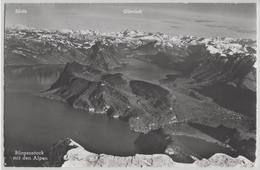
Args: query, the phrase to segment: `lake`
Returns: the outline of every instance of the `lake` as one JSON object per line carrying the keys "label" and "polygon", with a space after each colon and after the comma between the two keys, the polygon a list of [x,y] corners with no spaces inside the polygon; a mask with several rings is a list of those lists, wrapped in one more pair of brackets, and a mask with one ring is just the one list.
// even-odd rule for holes
{"label": "lake", "polygon": [[[37,94],[41,91],[46,89],[51,81],[50,76],[55,82],[55,74],[58,76],[57,73],[47,74],[46,77],[37,76],[33,70],[31,73],[26,72],[27,75],[19,74],[20,76],[5,79],[4,110],[4,135],[5,139],[4,143],[6,156],[11,156],[15,150],[28,151],[39,151],[43,150],[47,153],[49,148],[58,140],[67,137],[71,138],[79,143],[90,151],[98,153],[104,153],[116,155],[133,155],[138,152],[134,143],[139,134],[130,130],[127,122],[121,120],[110,118],[105,115],[91,115],[84,111],[78,110],[75,109],[68,104],[40,97]],[[33,165],[35,166],[40,165],[39,162],[26,161],[24,162],[18,161],[13,163],[17,166],[26,164],[27,166]]]}
{"label": "lake", "polygon": [[[14,152],[17,150],[28,152],[35,151],[43,151],[47,158],[48,152],[52,145],[60,139],[65,138],[71,138],[88,150],[95,153],[102,153],[114,155],[127,156],[134,155],[138,153],[150,154],[155,153],[163,153],[167,144],[162,135],[153,132],[148,135],[139,134],[130,130],[128,122],[120,119],[114,119],[104,115],[98,115],[90,114],[85,111],[75,109],[69,104],[41,97],[37,94],[48,89],[52,83],[56,81],[63,69],[65,65],[36,65],[32,66],[5,66],[4,108],[4,153],[6,166],[42,166],[45,161],[13,161]],[[118,71],[124,73],[129,77],[149,81],[158,84],[158,80],[164,78],[166,74],[173,74],[174,71],[163,69],[151,64],[136,60],[136,61],[125,67],[114,71]],[[179,140],[189,148],[193,148],[195,152],[206,157],[219,152],[229,153],[229,151],[219,147],[213,143],[208,143],[199,139],[186,136],[176,136],[175,138]]]}

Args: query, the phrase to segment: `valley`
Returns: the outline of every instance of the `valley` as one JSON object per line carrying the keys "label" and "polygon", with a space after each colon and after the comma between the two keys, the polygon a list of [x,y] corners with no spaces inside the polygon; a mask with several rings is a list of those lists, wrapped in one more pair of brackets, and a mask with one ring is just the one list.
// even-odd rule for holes
{"label": "valley", "polygon": [[[53,159],[49,151],[53,143],[64,138],[70,138],[78,142],[89,151],[99,154],[104,154],[120,156],[132,156],[136,154],[166,154],[175,162],[189,163],[221,153],[234,157],[241,155],[254,162],[255,158],[256,138],[256,105],[255,42],[247,39],[209,38],[187,36],[181,37],[170,37],[161,33],[148,33],[128,30],[124,32],[114,33],[103,33],[92,31],[83,33],[79,31],[64,32],[33,29],[9,29],[5,33],[5,135],[6,161],[9,166],[20,166],[9,159],[12,152],[15,148],[27,148],[43,149],[49,159]],[[33,166],[43,166],[46,162],[36,162]],[[18,128],[13,130],[12,125],[18,123]],[[62,151],[55,150],[54,156]],[[62,166],[60,162],[52,166]]]}

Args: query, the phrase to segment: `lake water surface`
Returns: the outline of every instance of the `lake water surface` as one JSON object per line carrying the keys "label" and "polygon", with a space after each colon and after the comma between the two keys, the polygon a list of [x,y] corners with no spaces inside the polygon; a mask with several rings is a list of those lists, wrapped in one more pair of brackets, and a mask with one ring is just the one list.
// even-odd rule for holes
{"label": "lake water surface", "polygon": [[[75,109],[69,104],[41,97],[37,94],[48,89],[52,83],[56,81],[62,71],[64,66],[37,65],[39,66],[15,66],[5,67],[4,108],[4,150],[6,166],[42,166],[44,161],[13,161],[14,152],[18,150],[27,152],[43,150],[47,158],[49,150],[54,143],[63,138],[71,138],[80,144],[89,151],[97,153],[102,153],[114,155],[127,156],[133,155],[137,153],[151,154],[152,153],[163,153],[166,144],[163,138],[155,133],[151,136],[144,136],[138,133],[131,131],[127,121],[111,118],[105,115],[96,115],[90,114],[85,111]],[[145,63],[141,61],[136,62],[118,70],[127,76],[136,79],[141,79],[155,83],[164,78],[166,74],[174,73],[174,71],[159,68],[154,65]],[[220,152],[229,153],[229,151],[224,150],[212,143],[208,145],[206,141],[201,145],[202,141],[195,138],[175,136],[184,144],[189,148],[193,148],[194,152],[202,152],[200,155],[207,157],[209,155]],[[135,141],[141,141],[138,145]],[[199,151],[195,150],[199,147]]]}
{"label": "lake water surface", "polygon": [[[139,134],[129,130],[128,122],[110,118],[105,115],[91,115],[84,111],[77,110],[65,103],[44,98],[38,96],[39,92],[48,88],[51,75],[45,75],[46,77],[37,78],[32,75],[35,73],[30,73],[32,74],[19,76],[19,78],[6,78],[5,82],[4,107],[4,131],[5,139],[4,143],[5,147],[5,152],[7,159],[14,154],[14,150],[27,151],[38,151],[42,150],[48,152],[49,148],[58,140],[67,137],[71,138],[79,143],[90,151],[98,153],[104,153],[116,155],[133,155],[138,152],[134,143]],[[19,166],[19,161],[11,163]],[[25,162],[30,167],[31,161],[30,161]]]}

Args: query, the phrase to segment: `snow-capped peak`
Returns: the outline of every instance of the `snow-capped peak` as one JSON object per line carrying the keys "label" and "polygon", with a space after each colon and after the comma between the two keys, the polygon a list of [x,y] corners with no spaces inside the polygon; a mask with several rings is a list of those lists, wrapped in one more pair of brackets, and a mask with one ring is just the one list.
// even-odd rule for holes
{"label": "snow-capped peak", "polygon": [[[248,44],[253,49],[255,49],[255,42],[251,40],[244,40],[233,38],[226,37],[226,38],[217,37],[211,38],[196,37],[188,35],[170,36],[159,32],[155,33],[144,32],[136,30],[130,30],[128,29],[122,32],[115,32],[105,33],[86,29],[84,30],[75,31],[70,29],[62,29],[58,31],[50,31],[49,30],[47,34],[46,31],[37,29],[30,28],[21,24],[17,24],[12,28],[20,31],[14,34],[23,37],[27,33],[22,31],[26,30],[30,30],[38,35],[34,37],[30,35],[29,38],[42,40],[47,38],[52,41],[57,41],[63,44],[65,43],[69,45],[74,46],[77,48],[83,48],[88,49],[88,47],[81,42],[88,43],[96,40],[101,39],[104,44],[112,44],[117,46],[120,43],[125,43],[129,47],[135,48],[149,43],[154,43],[154,48],[162,48],[185,47],[191,45],[205,45],[208,51],[212,54],[216,54],[218,53],[222,56],[232,55],[238,53],[242,53],[246,54],[255,55],[254,53],[247,51]],[[63,34],[67,34],[71,37],[75,37],[77,41],[73,42],[65,37],[63,37],[67,35],[59,35],[59,33]]]}

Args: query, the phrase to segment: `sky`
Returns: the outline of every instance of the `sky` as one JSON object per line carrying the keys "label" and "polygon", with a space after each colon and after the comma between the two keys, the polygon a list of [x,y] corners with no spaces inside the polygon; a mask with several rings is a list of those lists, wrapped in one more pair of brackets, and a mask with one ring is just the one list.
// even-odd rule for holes
{"label": "sky", "polygon": [[[256,4],[241,4],[199,3],[195,4],[189,3],[185,4],[177,3],[164,4],[166,3],[152,4],[147,3],[141,4],[96,4],[86,3],[84,4],[6,4],[5,9],[5,26],[9,27],[18,24],[25,25],[31,27],[43,29],[66,29],[81,30],[88,29],[107,32],[123,31],[127,29],[132,29],[150,32],[162,32],[171,35],[188,35],[208,37],[223,36],[227,37],[248,38],[256,39]],[[126,10],[130,11],[127,14]],[[137,11],[136,14],[132,12]]]}

